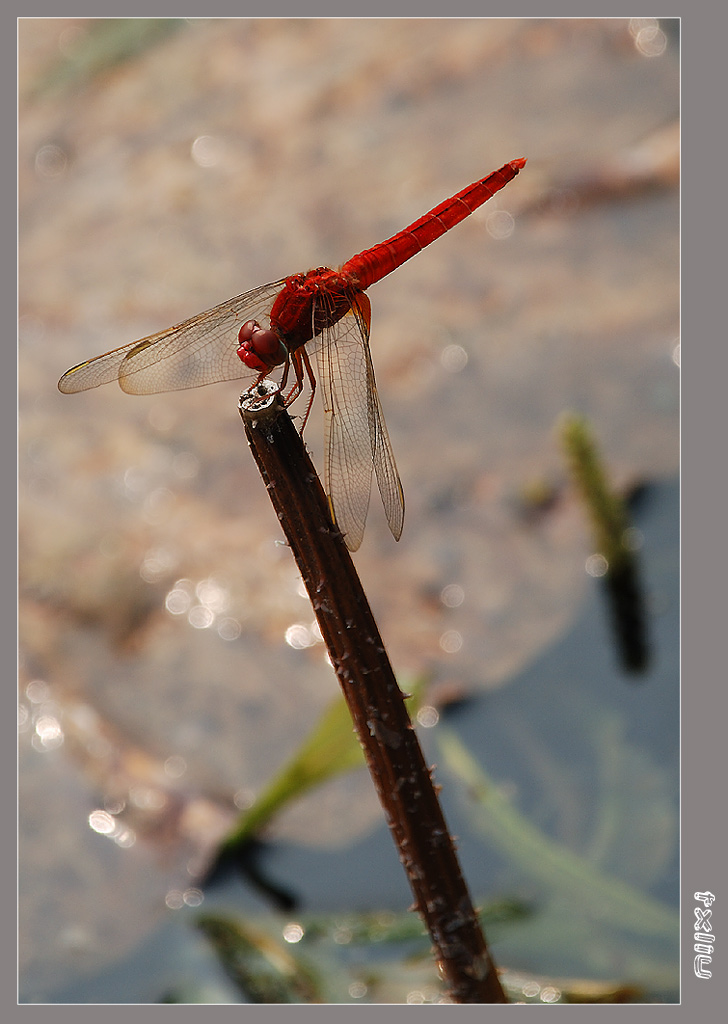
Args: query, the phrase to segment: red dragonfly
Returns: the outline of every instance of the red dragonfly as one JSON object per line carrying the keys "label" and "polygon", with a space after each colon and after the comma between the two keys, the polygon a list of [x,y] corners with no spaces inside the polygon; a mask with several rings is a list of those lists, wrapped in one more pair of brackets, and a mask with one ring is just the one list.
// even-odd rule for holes
{"label": "red dragonfly", "polygon": [[62,393],[75,393],[117,380],[123,391],[132,394],[153,394],[253,376],[257,384],[279,366],[284,367],[279,389],[284,390],[291,366],[296,379],[284,399],[286,406],[299,396],[307,379],[311,389],[304,425],[313,400],[316,382],[309,355],[316,352],[319,380],[323,393],[325,433],[325,485],[332,517],[351,551],[358,549],[363,535],[374,470],[390,530],[397,541],[403,529],[404,496],[376,388],[368,340],[372,308],[365,291],[478,208],[517,175],[527,161],[520,157],[462,190],[393,237],[351,258],[338,270],[319,268],[253,289],[177,325],[72,367],[61,377],[58,386]]}

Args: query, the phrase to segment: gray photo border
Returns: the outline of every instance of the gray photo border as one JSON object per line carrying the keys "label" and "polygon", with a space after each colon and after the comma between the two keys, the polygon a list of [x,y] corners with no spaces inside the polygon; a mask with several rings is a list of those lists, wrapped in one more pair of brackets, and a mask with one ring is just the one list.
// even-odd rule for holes
{"label": "gray photo border", "polygon": [[[694,0],[686,13],[667,3],[659,16],[680,18],[683,50],[682,121],[683,186],[682,191],[682,333],[688,338],[682,393],[682,627],[681,916],[682,926],[681,1001],[680,1005],[612,1007],[611,1011],[629,1016],[662,1012],[680,1021],[700,1013],[700,1019],[711,1020],[718,1008],[724,945],[718,940],[712,958],[712,979],[695,977],[694,935],[696,892],[715,894],[712,912],[716,933],[722,940],[724,892],[720,884],[726,858],[725,817],[718,791],[726,775],[722,734],[728,685],[719,667],[719,647],[725,628],[722,537],[726,516],[725,473],[713,450],[724,448],[723,393],[728,376],[728,357],[722,311],[725,282],[725,201],[717,195],[724,176],[721,158],[725,143],[725,10],[705,0]],[[442,5],[432,0],[366,4],[324,2],[302,6],[290,0],[274,4],[255,3],[235,4],[225,0],[213,12],[218,17],[330,16],[403,17],[565,17],[616,16],[607,4],[555,2],[547,12],[534,2]],[[2,958],[4,1019],[34,1020],[52,1012],[54,1020],[76,1022],[86,1015],[96,1020],[126,1019],[127,1007],[18,1007],[15,1001],[16,983],[16,845],[8,827],[2,839],[3,874],[2,901],[5,954]],[[3,118],[9,131],[17,116],[13,73],[16,69],[16,18],[66,16],[47,0],[30,10],[2,10]],[[2,154],[4,252],[7,263],[2,279],[6,309],[12,308],[17,266],[10,241],[17,233],[16,176],[8,146]],[[13,402],[13,374],[2,374],[3,400],[2,460],[5,473],[16,478],[17,386]],[[17,573],[17,503],[7,486],[1,498],[3,580],[14,581]],[[425,1010],[406,1007],[294,1007],[297,1022],[377,1015],[387,1018]],[[2,650],[16,650],[17,592],[8,581],[3,597],[8,606],[1,622],[8,634]],[[120,16],[118,5],[79,3],[74,5],[73,16]],[[2,746],[4,786],[12,790],[15,743],[9,736]],[[287,1016],[288,1007],[247,1006],[245,1016],[275,1021]],[[457,1013],[460,1020],[483,1020],[483,1007],[451,1007],[429,1012]],[[166,0],[155,4],[154,16],[195,15]],[[530,1008],[488,1007],[487,1014],[508,1013],[510,1019],[524,1019]],[[175,1019],[200,1020],[197,1007],[178,1005]],[[238,1007],[215,1007],[216,1015],[238,1020]],[[4,729],[10,730],[10,709],[3,716]],[[135,1007],[133,1012],[146,1018],[147,1008]],[[595,1012],[595,1008],[580,1006],[578,1014]],[[619,17],[653,12],[618,12]]]}

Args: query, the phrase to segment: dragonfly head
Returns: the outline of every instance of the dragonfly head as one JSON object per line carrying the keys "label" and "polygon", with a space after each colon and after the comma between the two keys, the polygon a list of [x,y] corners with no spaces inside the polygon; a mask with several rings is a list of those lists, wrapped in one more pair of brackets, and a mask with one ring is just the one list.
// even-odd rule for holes
{"label": "dragonfly head", "polygon": [[242,362],[249,368],[263,372],[271,369],[286,362],[288,358],[288,351],[274,330],[262,328],[256,320],[249,320],[244,323],[238,334],[239,345],[237,353]]}

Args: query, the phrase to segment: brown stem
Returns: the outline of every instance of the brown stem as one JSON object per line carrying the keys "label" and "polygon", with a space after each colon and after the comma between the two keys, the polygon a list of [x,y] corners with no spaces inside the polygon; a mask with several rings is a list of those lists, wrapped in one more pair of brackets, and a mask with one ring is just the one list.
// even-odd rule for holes
{"label": "brown stem", "polygon": [[449,996],[455,1003],[503,1003],[508,1002],[482,933],[428,769],[368,603],[341,534],[331,521],[324,492],[300,437],[276,395],[265,397],[261,387],[243,395],[240,408],[248,441],[303,578],[388,822],[415,898],[415,905],[431,936],[440,971],[449,987]]}

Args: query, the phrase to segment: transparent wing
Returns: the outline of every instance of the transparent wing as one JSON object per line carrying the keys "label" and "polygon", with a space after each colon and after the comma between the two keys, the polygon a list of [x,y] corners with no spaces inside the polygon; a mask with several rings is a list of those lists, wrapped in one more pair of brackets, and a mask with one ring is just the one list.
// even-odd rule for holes
{"label": "transparent wing", "polygon": [[351,311],[319,338],[316,347],[319,383],[323,395],[324,413],[325,486],[334,519],[344,536],[348,548],[354,552],[361,543],[369,505],[372,473],[374,469],[390,530],[397,541],[401,536],[404,514],[404,496],[377,392],[368,341],[370,316],[369,300],[362,292],[352,296]]}
{"label": "transparent wing", "polygon": [[117,379],[123,391],[132,394],[149,394],[197,387],[216,382],[255,376],[256,372],[243,365],[237,354],[239,328],[248,319],[256,319],[265,327],[269,327],[268,312],[285,281],[279,281],[246,292],[175,326],[82,363],[68,370],[60,379],[58,386],[63,393],[73,393],[90,389]]}

